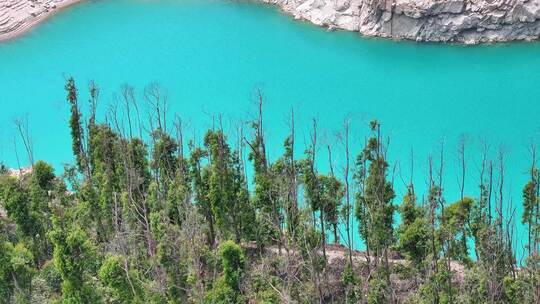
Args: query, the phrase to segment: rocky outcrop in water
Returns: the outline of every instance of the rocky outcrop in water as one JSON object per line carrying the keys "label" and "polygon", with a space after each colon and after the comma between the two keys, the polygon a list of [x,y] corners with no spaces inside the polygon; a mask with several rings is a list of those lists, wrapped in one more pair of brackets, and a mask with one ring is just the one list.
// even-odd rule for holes
{"label": "rocky outcrop in water", "polygon": [[446,42],[457,42],[470,44],[517,40],[534,40],[540,38],[540,0],[260,0],[278,6],[284,11],[299,19],[307,20],[317,25],[324,26],[332,29],[336,28],[359,32],[364,35],[421,41]]}

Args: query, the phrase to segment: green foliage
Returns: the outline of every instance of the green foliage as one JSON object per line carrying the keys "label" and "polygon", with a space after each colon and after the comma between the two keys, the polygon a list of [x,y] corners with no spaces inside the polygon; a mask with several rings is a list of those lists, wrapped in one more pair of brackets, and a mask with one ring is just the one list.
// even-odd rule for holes
{"label": "green foliage", "polygon": [[331,175],[324,175],[320,177],[320,181],[323,188],[322,197],[322,212],[324,213],[324,217],[326,221],[331,227],[333,231],[334,235],[334,242],[338,243],[339,239],[338,232],[339,216],[339,212],[341,208],[341,205],[345,192],[343,184],[340,180],[335,177]]}
{"label": "green foliage", "polygon": [[475,266],[466,272],[464,280],[464,291],[460,297],[460,302],[470,304],[481,303],[485,303],[489,302],[488,295],[488,273],[484,268],[479,266]]}
{"label": "green foliage", "polygon": [[41,275],[33,276],[32,285],[32,293],[30,299],[30,303],[58,303],[60,298],[60,292],[52,289],[48,286],[46,281]]}
{"label": "green foliage", "polygon": [[106,241],[112,232],[113,225],[112,221],[114,213],[115,199],[118,203],[118,195],[121,191],[121,176],[124,166],[119,160],[120,148],[120,140],[116,133],[107,125],[101,124],[94,125],[90,131],[89,148],[89,152],[91,163],[91,179],[87,181],[85,190],[87,195],[85,198],[88,204],[91,220],[95,223],[99,241]]}
{"label": "green foliage", "polygon": [[449,304],[454,303],[455,300],[453,296],[457,291],[454,285],[450,286],[447,283],[452,274],[444,264],[444,261],[440,261],[437,265],[436,272],[431,274],[424,279],[424,283],[420,286],[414,299],[414,302],[423,304],[434,303]]}
{"label": "green foliage", "polygon": [[72,150],[74,155],[75,155],[77,166],[80,172],[86,171],[87,162],[85,153],[84,148],[84,133],[81,120],[81,115],[78,102],[78,92],[75,83],[74,79],[71,77],[66,80],[65,89],[67,94],[66,98],[70,106],[71,115],[69,122],[71,132],[72,144]]}
{"label": "green foliage", "polygon": [[444,219],[441,219],[442,225],[440,228],[440,234],[446,234],[446,241],[449,248],[447,253],[452,259],[460,261],[464,263],[470,263],[470,261],[467,244],[468,237],[469,233],[467,228],[470,221],[471,209],[474,203],[472,199],[465,197],[464,199],[451,204],[444,208],[443,213]]}
{"label": "green foliage", "polygon": [[416,198],[412,191],[408,191],[403,200],[403,202],[400,207],[402,222],[398,229],[398,234],[399,238],[398,249],[409,259],[413,262],[414,266],[420,269],[424,263],[430,249],[429,245],[430,237],[430,230],[428,222],[421,207],[416,204]]}
{"label": "green foliage", "polygon": [[358,289],[358,279],[354,271],[353,266],[349,263],[347,263],[341,275],[341,281],[344,286],[345,290],[345,303],[349,304],[358,303],[361,293]]}
{"label": "green foliage", "polygon": [[191,150],[190,165],[190,175],[192,180],[195,202],[198,211],[208,223],[207,228],[207,242],[209,246],[213,247],[215,242],[215,233],[214,226],[215,220],[211,203],[208,196],[210,185],[209,186],[210,171],[207,167],[203,167],[202,160],[208,156],[208,152],[200,148],[195,148]]}
{"label": "green foliage", "polygon": [[283,265],[283,259],[280,257],[261,259],[259,266],[251,270],[249,279],[251,283],[251,293],[246,297],[250,299],[254,299],[255,303],[272,304],[276,304],[281,303],[280,299],[280,295],[275,288],[281,288],[282,279],[277,274],[279,273],[278,269]]}
{"label": "green foliage", "polygon": [[522,223],[526,223],[528,227],[528,245],[529,253],[534,252],[538,252],[539,249],[538,244],[540,244],[540,173],[535,166],[533,161],[533,166],[531,169],[531,178],[525,186],[523,190],[523,208]]}
{"label": "green foliage", "polygon": [[6,209],[8,217],[14,221],[17,225],[17,229],[24,237],[33,238],[36,234],[40,234],[41,230],[37,224],[38,222],[35,214],[30,208],[28,193],[15,178],[7,177],[2,177],[0,180],[0,192],[4,208]]}
{"label": "green foliage", "polygon": [[533,172],[531,172],[531,179],[525,186],[523,190],[523,199],[524,211],[522,217],[522,222],[525,223],[529,222],[535,214],[537,208],[538,200],[538,173],[536,169],[533,169]]}
{"label": "green foliage", "polygon": [[540,274],[537,273],[532,275],[528,275],[523,273],[521,273],[515,278],[508,276],[504,278],[504,286],[505,294],[506,298],[510,304],[536,303],[540,300],[538,292],[538,287],[540,283]]}
{"label": "green foliage", "polygon": [[256,220],[256,214],[250,198],[246,179],[243,166],[239,157],[239,154],[236,150],[232,155],[231,161],[232,173],[232,191],[234,196],[233,198],[234,202],[230,211],[231,220],[236,241],[239,242],[243,239],[246,240],[253,240],[255,227],[252,227]]}
{"label": "green foliage", "polygon": [[[168,133],[164,106],[154,88],[144,94],[159,117],[157,125],[142,123],[134,91],[127,86],[122,88],[122,107],[114,107],[103,124],[96,120],[97,87],[90,85],[89,117],[84,117],[74,79],[68,78],[65,86],[70,112],[69,121],[75,164],[66,166],[63,176],[56,177],[52,166],[42,161],[34,163],[32,173],[21,177],[9,177],[5,166],[0,163],[0,303],[224,303],[309,303],[320,302],[351,303],[378,303],[401,302],[405,293],[392,287],[410,286],[410,303],[537,303],[540,265],[537,252],[540,229],[539,175],[533,163],[530,180],[523,189],[524,213],[521,220],[529,227],[528,258],[518,269],[512,247],[511,220],[493,208],[493,183],[481,175],[479,198],[465,197],[447,206],[442,187],[431,180],[425,201],[419,203],[411,185],[400,206],[401,223],[394,232],[395,194],[379,122],[370,123],[372,134],[356,160],[353,186],[347,180],[338,178],[332,169],[325,175],[315,164],[317,151],[315,133],[304,154],[295,159],[294,129],[285,140],[283,154],[273,162],[269,162],[264,133],[261,95],[259,116],[251,125],[252,134],[248,140],[240,128],[237,141],[233,146],[221,127],[206,132],[202,146],[197,147],[194,139],[189,142],[189,155],[184,156],[181,125],[175,125],[177,138]],[[355,198],[358,231],[369,253],[369,265],[356,255],[351,263],[334,255],[344,252],[338,245],[326,246],[326,236],[333,231],[333,241],[339,242],[339,225],[350,223],[351,197]],[[463,283],[451,271],[458,262],[467,269]],[[478,261],[470,260],[467,241],[473,238]],[[243,157],[246,147],[254,170],[246,170]],[[393,249],[407,258],[411,263],[394,260]],[[139,129],[139,139],[132,132],[136,125]]]}
{"label": "green foliage", "polygon": [[[354,177],[361,191],[357,195],[357,205],[356,216],[360,224],[360,232],[369,247],[379,256],[384,250],[391,246],[395,240],[393,232],[393,217],[395,209],[392,203],[395,196],[392,184],[386,180],[388,165],[384,155],[380,135],[380,124],[376,121],[372,121],[371,127],[374,134],[368,141],[364,151],[358,156],[357,163],[357,168]],[[368,163],[368,170],[365,169]]]}
{"label": "green foliage", "polygon": [[29,303],[31,295],[31,287],[32,279],[35,274],[34,264],[33,262],[34,258],[30,250],[22,242],[15,245],[9,242],[0,243],[0,295],[9,302],[10,300],[14,303]]}
{"label": "green foliage", "polygon": [[168,187],[168,191],[166,201],[167,205],[166,206],[167,214],[170,221],[178,225],[181,225],[185,218],[184,209],[186,205],[190,203],[189,200],[191,195],[191,191],[189,174],[187,166],[187,163],[183,158],[178,161],[181,166],[180,170],[177,170],[176,174],[173,180],[169,183]]}
{"label": "green foliage", "polygon": [[95,248],[82,229],[75,227],[70,229],[65,227],[65,223],[61,223],[59,219],[53,220],[54,228],[49,234],[54,246],[54,262],[56,267],[62,278],[62,303],[86,303],[98,301],[99,297],[95,292],[89,279],[90,275],[96,272],[98,263],[98,257]]}
{"label": "green foliage", "polygon": [[314,271],[321,271],[325,263],[324,258],[320,256],[321,242],[321,235],[320,231],[313,226],[310,222],[309,214],[305,212],[300,215],[300,219],[299,224],[297,228],[298,238],[298,249],[300,253],[304,260],[309,261],[311,260],[312,267],[314,268]]}
{"label": "green foliage", "polygon": [[239,157],[238,151],[232,152],[222,131],[207,131],[205,138],[205,146],[211,161],[210,164],[209,187],[207,195],[211,208],[212,213],[218,227],[224,234],[224,239],[234,235],[235,241],[240,242],[244,234],[248,238],[252,233],[246,224],[255,220],[255,215],[250,200],[244,173],[244,169]]}
{"label": "green foliage", "polygon": [[10,243],[7,243],[7,250],[11,252],[9,253],[10,259],[10,263],[14,280],[17,282],[18,287],[24,290],[30,287],[32,277],[35,273],[35,269],[33,267],[33,262],[34,258],[30,250],[26,248],[25,244],[19,243],[14,246]]}
{"label": "green foliage", "polygon": [[424,263],[430,249],[429,244],[429,236],[430,232],[428,222],[423,218],[418,218],[409,225],[399,230],[399,242],[398,247],[413,263],[416,267],[420,268]]}
{"label": "green foliage", "polygon": [[384,270],[379,270],[374,277],[370,282],[368,291],[367,296],[367,304],[382,304],[390,302],[390,295],[391,291],[387,281],[384,277]]}
{"label": "green foliage", "polygon": [[281,227],[281,215],[280,213],[282,201],[278,198],[276,177],[268,164],[264,135],[264,131],[262,127],[262,112],[259,112],[259,120],[251,122],[254,135],[253,139],[249,142],[250,150],[248,159],[253,162],[254,173],[253,180],[255,189],[254,190],[253,204],[258,213],[256,218],[254,235],[259,248],[263,247],[273,239],[279,239],[279,227]]}
{"label": "green foliage", "polygon": [[62,277],[56,268],[54,264],[54,260],[48,260],[42,267],[39,276],[44,280],[48,289],[52,292],[59,293],[61,290]]}
{"label": "green foliage", "polygon": [[54,170],[52,166],[43,161],[38,161],[33,165],[32,172],[32,176],[39,187],[44,190],[52,190],[53,182],[55,178]]}
{"label": "green foliage", "polygon": [[226,241],[221,244],[218,250],[218,253],[223,273],[216,281],[211,291],[209,291],[205,297],[205,303],[211,303],[223,304],[232,303],[244,303],[240,291],[240,282],[243,274],[245,259],[244,254],[240,246],[231,241]]}
{"label": "green foliage", "polygon": [[419,218],[425,217],[424,211],[421,207],[417,205],[416,197],[413,191],[412,192],[412,187],[409,187],[407,192],[403,199],[402,203],[399,208],[399,212],[401,213],[401,219],[403,228],[410,225]]}
{"label": "green foliage", "polygon": [[211,291],[208,292],[205,296],[205,303],[210,304],[233,304],[237,303],[239,304],[244,302],[238,295],[236,291],[226,282],[225,277],[219,277],[216,281]]}
{"label": "green foliage", "polygon": [[152,161],[151,165],[157,174],[160,181],[163,185],[174,178],[176,172],[178,159],[175,155],[178,148],[177,142],[169,135],[161,129],[157,129],[152,134],[154,143],[153,150]]}
{"label": "green foliage", "polygon": [[101,281],[105,286],[109,287],[113,294],[113,301],[117,303],[140,303],[142,300],[141,291],[137,284],[137,281],[131,276],[133,276],[128,269],[124,269],[128,266],[128,264],[124,257],[111,255],[106,258],[100,268],[98,274]]}
{"label": "green foliage", "polygon": [[243,252],[240,246],[231,241],[226,241],[220,245],[219,250],[219,255],[223,272],[224,277],[226,284],[234,290],[239,292],[239,286],[243,271],[245,260]]}
{"label": "green foliage", "polygon": [[304,189],[304,193],[307,201],[310,205],[310,211],[315,212],[321,210],[322,206],[322,192],[321,181],[317,172],[316,171],[314,162],[313,158],[314,150],[313,152],[314,147],[311,147],[305,151],[306,157],[301,163],[300,166],[302,170],[301,176]]}
{"label": "green foliage", "polygon": [[6,165],[2,162],[0,162],[0,175],[6,174],[8,171],[8,169]]}
{"label": "green foliage", "polygon": [[185,256],[181,254],[182,239],[180,237],[180,232],[177,226],[168,222],[165,214],[155,212],[151,214],[151,224],[157,243],[157,259],[167,276],[167,296],[170,303],[183,303],[187,297],[188,281],[188,264]]}
{"label": "green foliage", "polygon": [[257,294],[256,301],[256,303],[263,304],[277,304],[281,303],[280,300],[279,296],[276,292],[276,291],[269,289],[267,289]]}
{"label": "green foliage", "polygon": [[478,259],[483,260],[490,255],[489,240],[491,231],[490,217],[488,207],[489,191],[484,184],[480,185],[481,195],[477,200],[473,200],[473,203],[471,207],[470,216],[468,226],[470,234],[474,241],[474,248]]}
{"label": "green foliage", "polygon": [[10,299],[12,293],[13,285],[12,280],[11,257],[11,249],[10,251],[11,244],[2,240],[1,235],[0,236],[0,299]]}

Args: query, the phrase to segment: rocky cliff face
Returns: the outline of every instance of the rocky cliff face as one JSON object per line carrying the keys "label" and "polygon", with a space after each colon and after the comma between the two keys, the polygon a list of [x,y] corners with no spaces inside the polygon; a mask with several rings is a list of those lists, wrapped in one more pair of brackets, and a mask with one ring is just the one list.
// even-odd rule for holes
{"label": "rocky cliff face", "polygon": [[284,11],[291,14],[298,19],[305,19],[317,25],[324,26],[332,29],[336,28],[359,32],[364,35],[421,41],[457,42],[471,44],[490,42],[518,40],[534,40],[540,38],[540,0],[260,0],[278,6]]}

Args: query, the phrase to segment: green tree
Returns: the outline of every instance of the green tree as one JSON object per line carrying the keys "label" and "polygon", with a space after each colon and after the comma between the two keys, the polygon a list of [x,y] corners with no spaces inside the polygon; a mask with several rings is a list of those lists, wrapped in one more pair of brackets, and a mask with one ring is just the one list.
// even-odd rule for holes
{"label": "green tree", "polygon": [[411,260],[416,268],[420,270],[424,264],[430,249],[429,244],[429,225],[425,214],[423,210],[416,202],[416,197],[410,186],[407,193],[404,197],[403,201],[399,208],[401,215],[401,223],[398,229],[398,249],[405,254],[407,258]]}
{"label": "green tree", "polygon": [[234,231],[229,230],[234,227],[230,216],[235,209],[236,198],[233,187],[232,170],[230,163],[231,153],[230,148],[222,131],[207,131],[205,138],[205,145],[209,154],[210,164],[210,175],[208,196],[217,226],[224,234],[225,239]]}
{"label": "green tree", "polygon": [[187,297],[189,286],[188,281],[189,263],[187,259],[186,249],[184,248],[186,240],[182,239],[181,228],[177,225],[168,221],[167,216],[164,212],[155,212],[151,214],[152,231],[157,241],[157,259],[166,276],[166,280],[167,296],[169,303],[183,303],[187,301]]}
{"label": "green tree", "polygon": [[[393,218],[395,209],[393,202],[395,195],[392,184],[387,179],[388,164],[385,157],[385,152],[381,140],[380,124],[376,121],[372,121],[370,124],[372,135],[357,162],[360,166],[355,175],[357,182],[361,188],[357,198],[359,201],[356,212],[356,216],[360,224],[361,233],[367,245],[372,251],[374,255],[376,271],[386,276],[385,288],[391,288],[390,275],[390,270],[388,258],[388,248],[394,244],[395,240],[393,226]],[[391,302],[392,300],[392,292],[387,293]],[[382,290],[381,288],[373,287],[377,290]],[[368,163],[368,170],[365,169]]]}
{"label": "green tree", "polygon": [[36,272],[34,268],[34,258],[32,253],[22,242],[15,245],[8,242],[4,244],[6,245],[7,255],[9,258],[10,272],[12,283],[14,287],[14,291],[13,299],[14,303],[29,303],[31,295],[31,289],[32,279]]}
{"label": "green tree", "polygon": [[1,299],[7,303],[11,297],[12,293],[13,286],[11,268],[11,251],[9,247],[10,243],[6,242],[3,238],[3,235],[0,235],[0,295]]}
{"label": "green tree", "polygon": [[158,182],[159,188],[166,196],[169,182],[173,180],[176,174],[176,171],[178,167],[178,159],[176,155],[178,148],[178,144],[171,136],[161,129],[157,129],[152,133],[153,147],[151,166],[155,173],[155,177]]}
{"label": "green tree", "polygon": [[471,263],[468,250],[467,242],[469,237],[468,224],[470,222],[471,208],[474,203],[471,198],[465,197],[464,199],[456,202],[445,207],[442,214],[446,218],[441,220],[442,224],[440,228],[441,232],[447,235],[447,239],[446,241],[448,249],[446,254],[450,256],[451,259],[457,260],[467,264]]}
{"label": "green tree", "polygon": [[271,240],[278,240],[281,236],[281,209],[279,205],[279,195],[276,190],[275,176],[274,176],[267,158],[266,145],[263,124],[263,114],[262,110],[263,104],[263,99],[262,94],[258,91],[259,103],[259,109],[258,118],[250,123],[254,134],[252,139],[248,144],[250,148],[248,159],[253,162],[254,195],[253,199],[254,205],[257,211],[257,218],[255,226],[257,228],[255,232],[256,240],[260,250]]}
{"label": "green tree", "polygon": [[135,275],[125,268],[128,262],[123,257],[116,255],[110,255],[105,259],[98,272],[99,278],[103,284],[112,290],[113,297],[113,301],[117,303],[142,303],[142,292],[137,283],[136,285]]}
{"label": "green tree", "polygon": [[186,159],[180,156],[177,160],[179,167],[173,180],[169,183],[166,201],[167,205],[166,207],[169,220],[177,225],[181,225],[185,218],[184,210],[189,203],[192,195],[191,182],[191,177],[189,173],[189,165]]}
{"label": "green tree", "polygon": [[111,237],[113,225],[115,202],[121,192],[124,170],[124,165],[121,161],[121,151],[120,144],[121,140],[117,134],[107,125],[103,124],[97,124],[93,126],[89,142],[89,153],[92,165],[91,168],[91,175],[86,181],[87,190],[89,195],[85,198],[91,210],[91,216],[97,227],[98,240],[102,242],[106,241]]}
{"label": "green tree", "polygon": [[3,204],[3,206],[7,212],[8,217],[14,221],[17,226],[17,230],[22,236],[33,240],[38,235],[42,235],[42,232],[36,213],[32,211],[29,200],[28,192],[17,179],[5,176],[0,178],[0,193]]}
{"label": "green tree", "polygon": [[333,175],[324,175],[319,178],[323,187],[322,202],[322,210],[325,219],[328,225],[330,226],[333,233],[335,243],[339,243],[338,227],[339,221],[339,212],[341,208],[341,204],[344,196],[344,187],[342,182]]}
{"label": "green tree", "polygon": [[78,91],[76,86],[73,77],[69,77],[66,81],[65,88],[67,94],[66,98],[70,106],[71,115],[70,118],[69,123],[71,131],[72,145],[72,150],[75,157],[77,166],[80,172],[89,173],[87,159],[84,144],[84,130],[81,122],[82,118],[78,102]]}
{"label": "green tree", "polygon": [[313,145],[305,151],[306,158],[300,162],[301,174],[301,179],[304,189],[304,195],[306,200],[309,204],[310,210],[312,213],[313,227],[316,228],[316,217],[318,213],[321,235],[321,242],[323,251],[323,255],[326,259],[326,241],[325,234],[326,230],[325,223],[325,213],[323,210],[323,198],[324,192],[323,177],[316,172],[314,160],[315,156],[314,151],[314,147]]}
{"label": "green tree", "polygon": [[98,259],[97,253],[95,248],[82,229],[78,227],[68,228],[65,223],[58,219],[53,219],[54,229],[48,234],[54,245],[54,262],[56,267],[62,278],[62,303],[94,303],[99,301],[99,297],[96,293],[89,279],[89,277],[97,271]]}
{"label": "green tree", "polygon": [[540,216],[540,173],[534,165],[534,162],[530,172],[531,178],[525,186],[523,190],[523,208],[522,223],[527,224],[528,230],[528,242],[529,254],[537,254],[539,240],[540,226],[539,222]]}
{"label": "green tree", "polygon": [[207,242],[209,247],[213,247],[215,243],[215,221],[210,200],[209,201],[208,195],[210,186],[209,185],[210,173],[207,167],[203,167],[202,160],[208,156],[208,152],[200,148],[193,148],[191,152],[190,165],[190,173],[193,186],[195,204],[199,213],[204,217],[207,223]]}
{"label": "green tree", "polygon": [[360,294],[358,290],[358,279],[351,264],[347,263],[341,275],[341,280],[344,285],[345,291],[345,303],[350,304],[358,303]]}
{"label": "green tree", "polygon": [[234,202],[230,212],[230,215],[236,242],[240,243],[242,239],[249,240],[254,239],[254,235],[256,216],[249,193],[247,183],[244,172],[244,168],[239,157],[238,151],[234,151],[231,158],[232,176],[232,191],[234,195],[233,199]]}
{"label": "green tree", "polygon": [[6,174],[8,172],[8,168],[7,167],[4,163],[0,162],[0,175]]}
{"label": "green tree", "polygon": [[243,276],[245,259],[244,254],[240,246],[231,241],[226,241],[220,245],[218,253],[221,265],[223,271],[222,276],[218,278],[211,291],[206,295],[206,303],[217,304],[243,303],[240,288],[240,283]]}

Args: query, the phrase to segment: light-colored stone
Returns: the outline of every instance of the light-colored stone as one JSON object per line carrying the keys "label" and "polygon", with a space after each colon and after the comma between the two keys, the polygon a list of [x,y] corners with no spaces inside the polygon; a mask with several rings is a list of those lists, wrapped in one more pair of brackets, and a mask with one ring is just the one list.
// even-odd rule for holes
{"label": "light-colored stone", "polygon": [[[358,32],[363,35],[385,37],[396,39],[408,39],[416,41],[430,41],[457,42],[469,44],[518,40],[537,40],[540,35],[540,0],[257,0],[267,3],[277,5],[285,12],[297,19],[302,19],[330,29],[342,29]],[[0,0],[0,41],[12,38],[24,32],[61,8],[81,0]]]}
{"label": "light-colored stone", "polygon": [[0,0],[0,41],[11,39],[27,31],[35,25],[44,20],[53,14],[61,8],[68,6],[81,0]]}
{"label": "light-colored stone", "polygon": [[277,5],[285,12],[294,16],[298,19],[306,20],[318,25],[355,31],[363,35],[385,37],[396,39],[408,39],[416,41],[430,41],[455,42],[471,44],[521,40],[529,41],[536,40],[540,37],[540,0],[295,0],[258,0]]}

